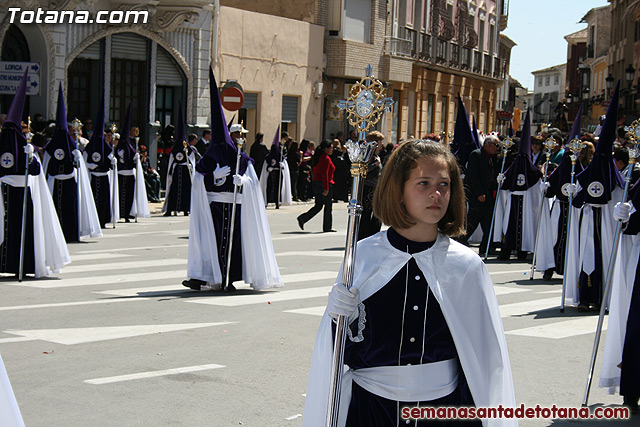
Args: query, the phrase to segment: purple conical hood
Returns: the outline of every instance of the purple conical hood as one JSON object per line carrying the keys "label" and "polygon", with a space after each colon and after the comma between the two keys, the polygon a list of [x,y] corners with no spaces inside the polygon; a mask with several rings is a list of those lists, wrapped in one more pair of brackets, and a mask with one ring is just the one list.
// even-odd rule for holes
{"label": "purple conical hood", "polygon": [[23,174],[26,161],[23,148],[27,143],[22,131],[21,120],[26,92],[26,71],[13,100],[6,119],[2,126],[2,132],[0,132],[0,162],[2,162],[0,169],[0,176],[20,174]]}
{"label": "purple conical hood", "polygon": [[[94,122],[94,132],[89,142],[84,150],[87,154],[87,162],[111,167],[111,163],[107,157],[112,152],[112,148],[106,143],[104,136],[105,113],[104,110],[104,93],[101,97],[96,118]],[[99,153],[99,156],[94,156],[94,153]]]}
{"label": "purple conical hood", "polygon": [[267,165],[272,167],[276,167],[280,160],[280,125],[278,125],[274,138],[272,142],[270,150],[265,160]]}
{"label": "purple conical hood", "polygon": [[[566,184],[571,182],[571,171],[572,167],[571,162],[571,152],[569,148],[565,147],[563,156],[557,168],[548,176],[549,188],[545,194],[545,197],[550,198],[555,197],[564,202],[568,202],[568,196],[562,192],[562,187]],[[581,104],[573,124],[572,129],[567,142],[570,142],[576,135],[579,139],[581,132],[581,126],[582,106]],[[574,172],[576,175],[583,171],[583,165],[578,161],[577,161],[574,168]]]}
{"label": "purple conical hood", "polygon": [[[181,101],[179,105],[178,117],[176,125],[175,140],[171,153],[174,157],[174,161],[176,161],[180,163],[184,163],[188,161],[185,157],[180,160],[175,156],[180,152],[184,154],[185,147],[184,142],[188,142],[186,130],[187,126],[185,121]],[[188,152],[192,153],[191,152],[195,149],[188,144],[186,145]]]}
{"label": "purple conical hood", "polygon": [[[230,166],[234,170],[236,163],[237,150],[231,138],[221,103],[219,91],[211,66],[209,72],[210,86],[211,120],[211,142],[209,148],[196,166],[196,170],[203,174],[212,173],[217,164]],[[246,153],[242,153],[242,158],[240,163],[239,174],[244,174],[248,165],[253,160]]]}
{"label": "purple conical hood", "polygon": [[475,116],[473,118],[472,124],[473,122],[472,129],[473,127],[472,135],[474,139],[476,147],[480,148],[482,145],[480,142],[479,135],[476,123]]}
{"label": "purple conical hood", "polygon": [[574,206],[580,207],[585,203],[604,205],[611,200],[611,194],[617,186],[624,187],[624,181],[615,164],[612,153],[616,130],[616,124],[618,116],[618,106],[620,81],[618,81],[612,97],[592,161],[576,178],[580,184],[581,188],[574,200]]}
{"label": "purple conical hood", "polygon": [[616,138],[616,128],[618,116],[620,80],[618,80],[608,108],[595,151],[597,153],[606,154],[612,157],[613,145]]}
{"label": "purple conical hood", "polygon": [[57,172],[60,164],[64,165],[73,164],[74,160],[72,153],[74,149],[78,146],[71,136],[68,129],[62,84],[60,84],[59,89],[57,110],[56,119],[56,124],[52,138],[44,147],[44,151],[50,155],[51,159],[49,163],[48,169]]}
{"label": "purple conical hood", "polygon": [[458,108],[454,131],[453,141],[451,146],[451,150],[458,160],[461,167],[466,167],[469,155],[473,151],[480,148],[473,135],[464,104],[459,94],[458,95]]}
{"label": "purple conical hood", "polygon": [[[581,134],[581,120],[583,108],[583,107],[582,103],[580,106],[572,127],[567,143],[574,139],[575,137],[580,138]],[[571,150],[565,150],[565,152],[569,151]]]}
{"label": "purple conical hood", "polygon": [[531,156],[530,121],[529,110],[527,110],[523,126],[518,153],[514,163],[509,167],[505,173],[504,189],[514,191],[525,191],[534,185],[540,178],[542,174],[538,168],[532,163]]}
{"label": "purple conical hood", "polygon": [[7,116],[5,122],[13,123],[20,127],[22,122],[22,118],[25,101],[26,97],[27,71],[29,70],[25,70],[11,105],[8,111]]}
{"label": "purple conical hood", "polygon": [[131,111],[132,107],[130,102],[120,129],[120,139],[118,143],[117,149],[118,151],[123,150],[127,151],[127,156],[131,156],[131,157],[135,154],[136,150],[131,143],[130,133],[131,127]]}
{"label": "purple conical hood", "polygon": [[180,101],[179,103],[178,116],[176,125],[175,138],[173,149],[174,152],[181,151],[184,149],[183,141],[187,141],[186,128],[183,112],[182,105]]}
{"label": "purple conical hood", "polygon": [[66,108],[64,100],[64,95],[62,83],[60,81],[59,88],[56,119],[56,127],[63,127],[68,128],[67,121]]}

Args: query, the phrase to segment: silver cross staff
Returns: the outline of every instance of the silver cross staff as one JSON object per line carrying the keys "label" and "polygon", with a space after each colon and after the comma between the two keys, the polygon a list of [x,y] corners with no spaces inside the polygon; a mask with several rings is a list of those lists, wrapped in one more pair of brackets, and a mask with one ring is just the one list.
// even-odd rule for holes
{"label": "silver cross staff", "polygon": [[[614,267],[616,260],[622,227],[623,221],[618,219],[610,259],[610,261],[606,277],[606,282],[596,330],[596,334],[594,342],[583,403],[583,407],[587,407],[589,393],[596,360],[597,352],[601,335],[605,311],[610,293]],[[625,185],[622,199],[622,203],[626,202],[629,186],[630,188],[631,175],[639,153],[638,148],[640,141],[640,119],[636,119],[631,125],[624,128],[626,132],[631,132],[631,140],[634,144],[633,148],[629,150],[629,165],[625,179]]]}
{"label": "silver cross staff", "polygon": [[[362,80],[351,87],[348,99],[339,103],[339,108],[347,112],[349,123],[359,131],[359,141],[348,141],[345,145],[352,163],[351,174],[353,176],[352,195],[348,208],[349,216],[345,252],[343,260],[342,281],[348,289],[352,286],[359,223],[362,210],[360,202],[362,191],[362,183],[367,173],[367,165],[376,150],[377,142],[365,143],[365,132],[376,124],[385,112],[390,110],[393,100],[386,97],[386,90],[381,82],[373,77],[371,64],[366,67],[366,75]],[[326,427],[337,427],[338,414],[344,359],[344,350],[348,324],[343,316],[338,316],[336,328],[329,398],[327,412]]]}
{"label": "silver cross staff", "polygon": [[[79,159],[75,159],[75,163],[77,178],[77,198],[78,214],[78,218],[82,217],[81,216],[81,188],[80,169],[81,165]],[[74,130],[76,146],[75,148],[79,150],[81,149],[80,142],[81,130],[80,130],[83,125],[81,121],[76,117],[71,123]],[[78,228],[80,231],[80,225],[81,221],[79,219],[78,224]],[[79,231],[79,235],[81,234]]]}
{"label": "silver cross staff", "polygon": [[[27,205],[28,201],[29,181],[29,165],[32,159],[33,153],[33,148],[31,145],[33,134],[31,130],[31,117],[28,115],[28,130],[25,136],[27,143],[24,148],[26,156],[25,165],[25,181],[23,197],[23,211],[21,227],[20,253],[19,256],[19,269],[18,280],[20,283],[23,279],[24,269],[24,254],[25,248],[26,226]],[[18,154],[16,153],[16,159]]]}
{"label": "silver cross staff", "polygon": [[[546,183],[548,176],[548,170],[549,160],[552,150],[559,145],[558,144],[553,136],[548,137],[543,144],[544,148],[544,153],[546,157],[543,182]],[[534,270],[536,258],[536,254],[538,246],[540,229],[540,225],[542,218],[544,198],[545,194],[542,194],[539,211],[538,222],[538,227],[537,229],[531,268],[530,280],[533,280],[534,276]],[[544,191],[546,192],[546,188]]]}
{"label": "silver cross staff", "polygon": [[[564,311],[566,288],[566,281],[568,264],[567,260],[569,251],[569,241],[571,226],[571,209],[573,201],[573,191],[568,196],[568,207],[567,211],[568,213],[566,234],[564,259],[563,276],[563,283],[561,299],[561,313],[565,312]],[[566,145],[572,153],[570,156],[572,166],[570,182],[573,186],[575,179],[575,166],[577,161],[577,157],[580,152],[586,145],[577,136]]]}
{"label": "silver cross staff", "polygon": [[[498,186],[496,194],[496,200],[494,200],[494,206],[489,234],[487,241],[487,245],[485,254],[484,259],[486,261],[488,257],[490,245],[491,244],[495,217],[497,205],[497,198],[499,194],[502,182],[498,182]],[[502,150],[503,158],[500,173],[502,175],[504,171],[505,161],[510,148],[515,144],[511,137],[507,137],[499,143]]]}

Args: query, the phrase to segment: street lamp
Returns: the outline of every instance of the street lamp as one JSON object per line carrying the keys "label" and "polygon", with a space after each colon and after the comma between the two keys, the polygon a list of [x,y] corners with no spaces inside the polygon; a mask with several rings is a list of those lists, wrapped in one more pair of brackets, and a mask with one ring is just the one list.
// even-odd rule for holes
{"label": "street lamp", "polygon": [[625,70],[625,74],[627,85],[630,88],[635,76],[635,68],[631,65],[633,64],[629,64]]}
{"label": "street lamp", "polygon": [[606,83],[606,87],[609,92],[610,92],[613,87],[614,79],[614,78],[610,73],[605,79]]}
{"label": "street lamp", "polygon": [[583,90],[582,98],[584,99],[588,99],[589,97],[589,91],[590,91],[589,87],[584,87]]}

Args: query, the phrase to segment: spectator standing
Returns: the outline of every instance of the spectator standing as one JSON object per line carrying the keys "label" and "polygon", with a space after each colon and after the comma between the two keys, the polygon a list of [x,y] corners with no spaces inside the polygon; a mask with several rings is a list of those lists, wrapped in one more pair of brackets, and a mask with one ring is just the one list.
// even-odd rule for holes
{"label": "spectator standing", "polygon": [[315,152],[312,159],[313,175],[312,185],[315,198],[315,204],[310,210],[297,217],[299,227],[304,231],[304,224],[313,218],[319,212],[324,209],[323,216],[323,232],[335,232],[336,230],[332,229],[332,188],[335,169],[330,157],[333,151],[333,146],[331,142],[324,140]]}
{"label": "spectator standing", "polygon": [[333,143],[334,149],[331,159],[336,169],[334,176],[335,186],[334,184],[333,199],[334,202],[338,200],[348,202],[349,187],[350,179],[350,163],[346,157],[344,148],[339,139],[334,139]]}
{"label": "spectator standing", "polygon": [[254,161],[254,167],[256,171],[258,178],[260,178],[262,171],[264,161],[269,152],[269,150],[266,146],[263,141],[264,137],[264,133],[257,133],[256,138],[250,150],[250,156]]}
{"label": "spectator standing", "polygon": [[468,207],[467,220],[467,234],[462,240],[464,244],[472,235],[479,224],[482,228],[483,234],[480,249],[481,256],[486,249],[489,238],[489,230],[491,226],[491,222],[494,204],[494,192],[497,188],[496,174],[494,157],[497,153],[499,148],[499,140],[496,136],[490,135],[485,138],[484,143],[482,147],[471,152],[468,159],[467,168],[464,181],[467,192]]}
{"label": "spectator standing", "polygon": [[313,152],[310,148],[311,142],[306,139],[302,139],[300,146],[300,150],[301,162],[299,170],[298,185],[298,196],[301,201],[309,201],[309,196],[312,178],[312,170],[310,162],[311,161]]}
{"label": "spectator standing", "polygon": [[384,136],[378,131],[373,131],[366,135],[366,142],[378,142],[373,156],[367,165],[367,174],[363,182],[363,187],[362,204],[363,208],[358,233],[358,240],[360,240],[373,235],[380,231],[381,223],[379,219],[374,216],[373,209],[373,195],[377,182],[382,170],[381,160],[379,155],[383,148]]}
{"label": "spectator standing", "polygon": [[293,201],[299,201],[297,190],[297,185],[299,173],[299,168],[301,163],[300,156],[299,146],[298,142],[292,141],[290,145],[287,158],[286,158],[289,168],[292,196]]}

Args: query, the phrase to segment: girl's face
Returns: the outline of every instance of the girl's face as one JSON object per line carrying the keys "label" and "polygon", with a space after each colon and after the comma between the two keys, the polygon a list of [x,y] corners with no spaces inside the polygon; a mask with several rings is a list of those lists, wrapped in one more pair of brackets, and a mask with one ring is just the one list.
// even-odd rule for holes
{"label": "girl's face", "polygon": [[404,184],[402,200],[411,218],[416,224],[407,230],[413,237],[405,236],[412,240],[419,241],[435,240],[437,236],[437,224],[444,216],[448,208],[450,197],[450,178],[446,161],[441,157],[422,157],[417,160],[416,165],[411,171],[408,179]]}

